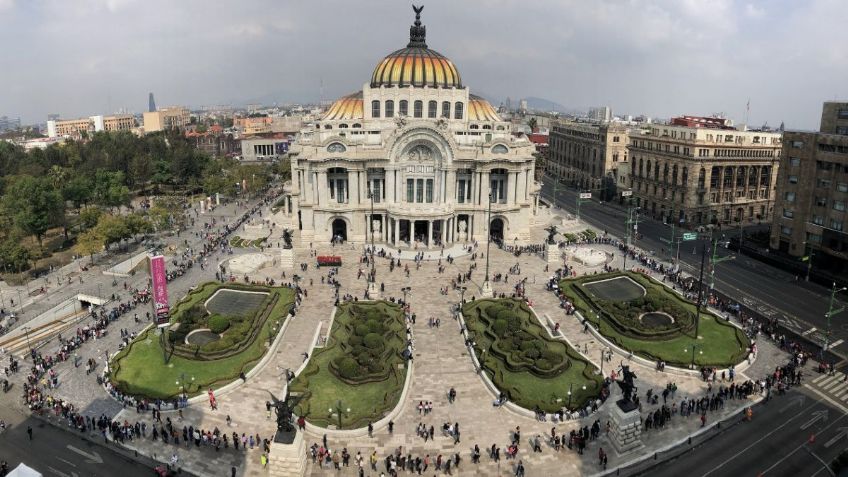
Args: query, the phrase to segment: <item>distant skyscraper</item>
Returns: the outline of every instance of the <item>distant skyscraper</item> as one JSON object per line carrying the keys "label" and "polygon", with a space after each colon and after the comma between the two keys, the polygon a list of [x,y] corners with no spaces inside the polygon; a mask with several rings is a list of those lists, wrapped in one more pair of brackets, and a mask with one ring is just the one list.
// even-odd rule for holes
{"label": "distant skyscraper", "polygon": [[148,112],[155,112],[156,110],[156,106],[153,93],[149,93],[149,103]]}

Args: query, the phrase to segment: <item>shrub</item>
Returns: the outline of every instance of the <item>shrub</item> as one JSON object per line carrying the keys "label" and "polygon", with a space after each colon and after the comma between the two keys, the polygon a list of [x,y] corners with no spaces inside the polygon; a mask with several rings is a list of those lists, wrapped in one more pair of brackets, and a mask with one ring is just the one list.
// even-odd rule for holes
{"label": "shrub", "polygon": [[493,323],[492,328],[495,334],[500,337],[503,337],[508,328],[508,324],[507,320],[498,319]]}
{"label": "shrub", "polygon": [[208,326],[211,332],[216,334],[220,334],[227,330],[230,326],[230,322],[228,318],[224,316],[218,315],[214,315],[208,319]]}
{"label": "shrub", "polygon": [[373,319],[369,317],[368,321],[365,323],[370,333],[379,333],[383,331],[383,326],[377,319]]}
{"label": "shrub", "polygon": [[362,337],[361,337],[357,335],[351,335],[348,339],[348,343],[352,346],[357,346],[362,345],[363,341]]}
{"label": "shrub", "polygon": [[375,333],[369,333],[364,337],[363,342],[366,347],[370,349],[374,350],[382,348],[383,344],[382,342],[382,338],[379,334]]}
{"label": "shrub", "polygon": [[359,364],[353,359],[349,357],[345,356],[339,358],[334,362],[341,376],[347,379],[354,379],[359,376]]}
{"label": "shrub", "polygon": [[543,370],[548,370],[550,369],[554,366],[551,362],[544,358],[540,358],[535,361],[535,366]]}
{"label": "shrub", "polygon": [[355,326],[354,330],[355,334],[362,337],[366,336],[369,332],[369,329],[367,325],[363,323],[360,323]]}
{"label": "shrub", "polygon": [[534,348],[531,348],[524,351],[524,356],[532,360],[534,360],[540,358],[541,354],[538,349]]}

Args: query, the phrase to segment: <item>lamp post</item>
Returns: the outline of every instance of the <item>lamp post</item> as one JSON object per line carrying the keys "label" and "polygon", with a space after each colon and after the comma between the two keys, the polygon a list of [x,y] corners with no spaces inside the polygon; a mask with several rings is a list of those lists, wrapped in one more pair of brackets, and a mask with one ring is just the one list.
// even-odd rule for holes
{"label": "lamp post", "polygon": [[[186,396],[186,378],[185,373],[181,373],[180,381],[179,379],[176,383],[176,384],[182,388],[182,394]],[[196,379],[192,376],[191,375],[191,380],[192,382]]]}
{"label": "lamp post", "polygon": [[703,280],[704,266],[706,254],[706,244],[702,244],[702,252],[700,269],[698,285],[698,290],[696,307],[695,328],[695,339],[698,340],[699,332],[700,314],[703,298]]}
{"label": "lamp post", "polygon": [[[691,347],[692,351],[691,365],[690,365],[692,369],[695,369],[695,352],[698,348],[699,354],[703,355],[702,346],[702,345],[697,343],[693,343]],[[683,352],[687,352],[688,350],[684,348]]]}
{"label": "lamp post", "polygon": [[[627,257],[631,244],[633,232],[638,230],[638,221],[639,223],[638,212],[641,207],[632,208],[632,199],[631,197],[628,209],[628,214],[625,223],[625,229],[626,245],[624,255],[623,270],[626,270],[626,265]],[[636,215],[635,221],[633,218],[634,211]]]}
{"label": "lamp post", "polygon": [[714,276],[717,263],[718,264],[728,260],[733,260],[737,257],[731,255],[722,257],[718,257],[717,251],[718,239],[713,239],[711,233],[712,251],[711,259],[710,282],[710,291],[714,290],[714,283],[715,281]]}
{"label": "lamp post", "polygon": [[[572,405],[573,387],[573,382],[569,384],[568,398],[568,408],[571,409]],[[581,389],[585,391],[587,389],[585,385],[583,385]]]}
{"label": "lamp post", "polygon": [[827,322],[827,329],[824,344],[822,350],[822,357],[829,346],[831,333],[831,317],[845,310],[844,306],[837,309],[834,309],[835,294],[840,292],[845,291],[848,287],[843,287],[839,289],[836,289],[836,284],[834,281],[832,288],[828,312],[825,315]]}
{"label": "lamp post", "polygon": [[329,408],[329,412],[331,416],[335,413],[338,418],[338,428],[341,429],[342,425],[342,414],[345,410],[349,415],[352,409],[348,408],[343,408],[341,400],[338,400],[336,404],[335,408]]}
{"label": "lamp post", "polygon": [[490,253],[490,245],[492,237],[491,230],[491,215],[492,195],[492,191],[490,190],[488,203],[487,224],[487,231],[488,235],[487,239],[486,260],[486,266],[485,279],[481,291],[481,296],[486,297],[492,297],[493,293],[489,279],[490,279],[489,271]]}
{"label": "lamp post", "polygon": [[27,344],[27,348],[31,351],[32,349],[31,344],[30,346],[29,332],[32,329],[28,326],[21,327],[24,331],[26,335]]}
{"label": "lamp post", "polygon": [[369,299],[374,299],[379,298],[378,294],[379,294],[376,284],[376,275],[374,253],[374,232],[373,228],[374,216],[374,195],[369,185],[367,193],[370,200],[371,212],[369,219],[369,227],[371,242],[370,256],[371,266],[371,270],[369,274],[368,282],[367,295]]}

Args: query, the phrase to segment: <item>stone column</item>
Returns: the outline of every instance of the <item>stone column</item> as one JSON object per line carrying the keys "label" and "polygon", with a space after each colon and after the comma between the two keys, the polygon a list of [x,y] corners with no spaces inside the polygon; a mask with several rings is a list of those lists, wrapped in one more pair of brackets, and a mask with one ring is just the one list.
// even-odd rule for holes
{"label": "stone column", "polygon": [[432,246],[433,236],[433,222],[432,220],[428,220],[428,224],[427,231],[428,235],[427,244],[427,248],[429,248]]}
{"label": "stone column", "polygon": [[322,171],[316,173],[318,181],[316,205],[325,205],[329,202],[326,198],[328,193],[328,184],[326,171]]}
{"label": "stone column", "polygon": [[445,197],[443,201],[444,203],[448,203],[451,201],[455,202],[457,197],[456,184],[456,174],[455,170],[449,170],[447,173]]}
{"label": "stone column", "polygon": [[394,244],[396,247],[399,243],[399,228],[400,220],[396,218],[394,220]]}
{"label": "stone column", "polygon": [[358,195],[358,181],[356,178],[356,173],[350,170],[348,170],[347,190],[346,190],[348,201],[351,205],[359,204]]}
{"label": "stone column", "polygon": [[442,244],[446,244],[446,230],[447,220],[440,220],[440,239]]}

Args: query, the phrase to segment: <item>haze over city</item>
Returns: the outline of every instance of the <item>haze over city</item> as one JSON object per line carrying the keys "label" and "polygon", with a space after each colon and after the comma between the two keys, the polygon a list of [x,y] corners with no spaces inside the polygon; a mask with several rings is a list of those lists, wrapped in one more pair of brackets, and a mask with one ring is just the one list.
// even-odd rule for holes
{"label": "haze over city", "polygon": [[[643,1],[425,2],[429,46],[453,59],[464,79],[496,106],[507,98],[540,97],[576,109],[608,104],[616,114],[641,114],[664,118],[676,115],[722,113],[743,123],[747,104],[750,99],[749,124],[778,126],[783,120],[788,128],[817,129],[821,102],[845,95],[845,79],[848,75],[848,52],[839,40],[843,21],[848,15],[848,2],[833,0],[747,2],[743,1],[649,0]],[[387,49],[404,45],[409,12],[391,1],[344,2],[336,0],[316,2],[251,1],[215,6],[199,1],[96,0],[81,2],[0,0],[0,38],[3,42],[0,112],[20,117],[24,123],[43,121],[50,112],[69,118],[124,110],[137,113],[146,110],[148,91],[155,92],[158,103],[187,105],[330,101],[359,88]]]}

